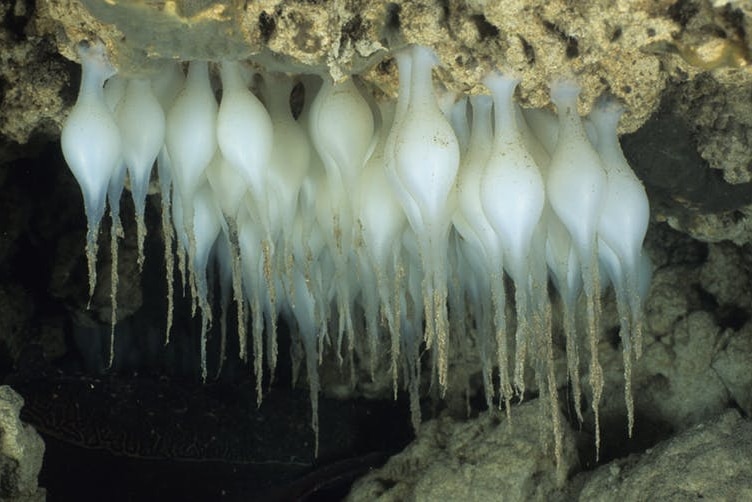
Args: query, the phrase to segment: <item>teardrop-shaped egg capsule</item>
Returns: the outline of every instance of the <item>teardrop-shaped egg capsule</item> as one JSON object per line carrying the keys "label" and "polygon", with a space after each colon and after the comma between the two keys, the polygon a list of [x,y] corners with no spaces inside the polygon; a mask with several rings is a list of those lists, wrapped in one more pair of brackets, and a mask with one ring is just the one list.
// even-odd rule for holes
{"label": "teardrop-shaped egg capsule", "polygon": [[542,248],[545,243],[546,231],[541,219],[546,199],[542,172],[534,157],[540,158],[544,165],[549,162],[548,155],[536,139],[528,134],[527,125],[520,109],[514,104],[513,97],[518,80],[493,73],[483,81],[494,96],[495,124],[495,144],[484,177],[482,190],[483,206],[503,249],[503,266],[514,282],[517,323],[515,338],[515,358],[514,385],[520,395],[524,395],[525,383],[525,365],[528,344],[536,348],[536,353],[531,363],[539,380],[541,397],[547,394],[550,405],[556,463],[559,466],[563,447],[553,351],[551,309],[547,287],[549,281],[543,272],[545,260]]}
{"label": "teardrop-shaped egg capsule", "polygon": [[390,185],[401,205],[409,221],[420,221],[420,211],[417,205],[405,188],[399,177],[394,160],[399,136],[403,128],[403,123],[407,114],[410,99],[412,64],[412,57],[409,49],[397,51],[394,56],[399,72],[399,82],[398,97],[393,122],[384,146],[385,169]]}
{"label": "teardrop-shaped egg capsule", "polygon": [[467,154],[460,165],[457,178],[457,196],[458,206],[453,218],[453,224],[463,238],[466,247],[471,246],[477,249],[470,254],[478,258],[471,263],[477,270],[491,270],[492,260],[500,259],[497,238],[494,230],[487,220],[481,201],[481,189],[483,175],[493,146],[492,100],[490,96],[473,96],[471,100],[473,113],[472,120],[472,127]]}
{"label": "teardrop-shaped egg capsule", "polygon": [[328,238],[328,245],[334,261],[334,282],[336,287],[337,309],[339,314],[338,333],[338,347],[344,333],[347,337],[350,355],[354,346],[354,333],[350,303],[354,293],[349,290],[350,258],[354,228],[352,195],[348,192],[358,184],[364,164],[374,145],[374,118],[370,107],[351,78],[337,84],[325,78],[322,86],[312,103],[309,120],[309,131],[312,145],[316,150],[324,165],[330,198],[326,208],[319,205],[319,218]]}
{"label": "teardrop-shaped egg capsule", "polygon": [[152,90],[151,80],[146,79],[130,79],[126,88],[122,106],[118,107],[117,118],[123,144],[123,157],[130,179],[130,186],[136,214],[138,245],[138,259],[139,267],[143,267],[144,255],[143,250],[146,231],[144,219],[146,195],[147,195],[152,168],[157,157],[164,144],[165,132],[165,117],[161,106]]}
{"label": "teardrop-shaped egg capsule", "polygon": [[[453,218],[453,224],[463,238],[461,246],[465,258],[473,271],[473,277],[478,278],[470,287],[479,297],[485,293],[492,301],[494,312],[493,322],[498,349],[497,356],[500,378],[500,394],[509,411],[509,402],[513,394],[509,376],[508,359],[508,352],[506,340],[506,310],[502,262],[502,249],[499,245],[496,233],[487,218],[482,204],[481,191],[484,173],[494,144],[492,113],[493,99],[489,96],[473,96],[471,100],[472,106],[472,125],[467,153],[461,164],[457,179],[457,190],[458,208]],[[482,285],[486,285],[487,292],[475,291]],[[475,303],[478,308],[482,305]]]}
{"label": "teardrop-shaped egg capsule", "polygon": [[394,106],[388,103],[380,103],[383,124],[376,147],[373,154],[368,160],[362,174],[362,178],[356,190],[356,197],[358,216],[365,245],[368,252],[373,256],[373,260],[380,270],[385,271],[389,270],[390,259],[394,251],[394,243],[398,242],[407,222],[404,213],[390,187],[385,170],[384,147],[394,115]]}
{"label": "teardrop-shaped egg capsule", "polygon": [[[272,123],[274,131],[273,144],[267,171],[268,197],[271,234],[271,238],[277,245],[276,258],[272,266],[276,279],[286,286],[274,289],[281,294],[286,294],[285,289],[291,288],[293,256],[292,230],[299,205],[299,194],[309,168],[312,153],[309,139],[303,126],[293,118],[290,102],[293,85],[292,79],[284,74],[271,74],[265,76],[261,89]],[[276,320],[271,316],[268,336],[269,343],[269,369],[273,375],[276,363]]]}
{"label": "teardrop-shaped egg capsule", "polygon": [[416,227],[420,226],[437,236],[445,234],[449,226],[446,217],[455,208],[450,199],[459,166],[459,149],[457,139],[452,128],[439,108],[433,90],[431,69],[438,62],[432,50],[422,46],[413,46],[409,49],[411,57],[410,100],[403,120],[397,135],[395,149],[395,169],[402,184],[417,206],[419,212],[413,215],[407,214],[411,224]]}
{"label": "teardrop-shaped egg capsule", "polygon": [[596,234],[607,188],[607,177],[600,158],[591,145],[582,122],[577,112],[578,86],[571,82],[557,82],[552,85],[551,98],[558,108],[559,128],[556,148],[552,155],[547,184],[548,199],[552,208],[567,229],[578,256],[587,303],[588,331],[590,356],[590,384],[593,391],[592,408],[595,416],[596,450],[600,448],[600,438],[598,409],[603,387],[603,377],[598,355],[600,293],[598,283],[599,277]]}
{"label": "teardrop-shaped egg capsule", "polygon": [[618,141],[617,128],[623,109],[613,98],[605,97],[600,99],[591,113],[590,117],[596,129],[598,138],[597,149],[607,173],[608,187],[608,194],[598,226],[598,235],[616,254],[622,267],[622,276],[618,283],[614,281],[615,287],[624,288],[630,303],[632,328],[631,334],[635,348],[639,353],[642,314],[640,306],[644,299],[640,297],[638,281],[642,247],[649,221],[649,203],[644,187],[625,159]]}
{"label": "teardrop-shaped egg capsule", "polygon": [[624,355],[625,375],[625,389],[628,413],[628,432],[631,437],[634,415],[630,386],[633,351],[639,354],[641,347],[642,300],[639,296],[638,281],[642,246],[647,229],[649,217],[649,204],[645,189],[628,164],[618,143],[617,128],[623,109],[612,97],[601,97],[591,113],[590,118],[597,132],[597,149],[607,173],[607,195],[598,225],[598,236],[604,243],[610,256],[602,256],[608,263],[607,269],[616,292],[617,305],[622,323],[621,335]]}
{"label": "teardrop-shaped egg capsule", "polygon": [[[490,89],[494,98],[495,124],[494,143],[483,177],[481,195],[484,211],[489,222],[495,231],[503,258],[493,265],[499,272],[502,266],[514,281],[517,319],[515,368],[514,377],[515,386],[521,395],[524,391],[524,365],[529,335],[529,309],[531,277],[530,259],[532,238],[542,212],[545,198],[543,180],[539,169],[532,157],[527,151],[517,125],[516,111],[513,96],[518,80],[498,74],[491,74],[483,82]],[[499,343],[506,343],[502,338]]]}
{"label": "teardrop-shaped egg capsule", "polygon": [[[393,384],[396,393],[399,350],[399,320],[395,312],[394,297],[397,286],[397,263],[401,245],[400,240],[407,221],[399,202],[392,192],[385,170],[385,144],[394,118],[395,106],[390,103],[380,103],[382,123],[374,153],[368,160],[363,172],[356,196],[358,220],[358,230],[363,244],[356,250],[361,259],[362,275],[371,274],[375,283],[372,293],[368,291],[369,285],[364,281],[363,293],[367,294],[376,293],[368,301],[380,302],[380,309],[373,306],[366,306],[366,312],[371,311],[372,316],[378,315],[378,309],[386,320],[390,334]],[[375,352],[375,320],[370,317],[371,349]]]}
{"label": "teardrop-shaped egg capsule", "polygon": [[365,162],[374,146],[374,118],[370,107],[351,78],[339,83],[334,83],[326,78],[312,104],[309,121],[309,129],[312,145],[318,152],[324,164],[330,183],[338,183],[338,186],[351,187],[355,186],[359,178]]}
{"label": "teardrop-shaped egg capsule", "polygon": [[188,76],[184,88],[176,98],[167,116],[166,143],[172,166],[173,178],[177,185],[184,205],[184,213],[189,217],[188,208],[192,209],[193,196],[202,182],[205,170],[213,158],[217,147],[216,135],[217,113],[218,107],[209,81],[208,64],[203,61],[192,61],[189,66]]}
{"label": "teardrop-shaped egg capsule", "polygon": [[[227,162],[242,175],[252,195],[258,220],[264,230],[262,248],[264,263],[264,273],[272,311],[276,311],[276,289],[273,275],[274,249],[275,244],[271,228],[268,173],[270,156],[273,148],[274,135],[272,121],[266,109],[256,96],[247,88],[240,62],[233,61],[223,61],[220,68],[223,90],[216,131],[219,147]],[[271,327],[272,335],[276,337],[276,324]]]}
{"label": "teardrop-shaped egg capsule", "polygon": [[275,240],[282,234],[286,254],[291,235],[291,230],[298,207],[298,195],[309,168],[311,153],[311,145],[305,130],[293,117],[290,105],[290,99],[293,88],[293,80],[284,74],[269,74],[264,77],[263,96],[271,119],[274,132],[274,139],[267,172],[270,194],[270,202],[277,208],[273,212],[277,217],[272,220],[272,233]]}
{"label": "teardrop-shaped egg capsule", "polygon": [[[166,144],[171,163],[173,179],[177,188],[173,197],[178,193],[182,206],[183,228],[188,240],[189,267],[195,262],[194,216],[194,198],[197,190],[205,180],[205,171],[215,154],[217,147],[216,133],[217,113],[217,104],[210,84],[207,61],[192,61],[189,66],[188,76],[184,88],[175,99],[167,115]],[[197,281],[192,270],[188,280],[195,286]],[[197,300],[195,288],[191,288],[195,300]],[[179,237],[182,230],[176,227]]]}
{"label": "teardrop-shaped egg capsule", "polygon": [[409,99],[403,117],[396,121],[393,130],[393,158],[386,158],[391,183],[406,213],[408,220],[418,239],[423,268],[423,299],[426,322],[425,340],[430,348],[437,341],[439,384],[444,392],[446,388],[448,359],[447,266],[448,235],[456,202],[453,191],[459,164],[459,145],[451,126],[437,104],[433,88],[431,69],[438,62],[432,50],[420,46],[410,46],[409,51],[411,72],[409,76],[403,73],[404,59],[400,62],[400,79],[409,78]]}
{"label": "teardrop-shaped egg capsule", "polygon": [[266,173],[273,144],[273,126],[267,110],[254,94],[248,90],[242,77],[240,62],[223,61],[221,65],[221,73],[223,92],[218,115],[216,135],[220,149],[227,162],[240,172],[256,199],[262,222],[266,231],[269,232],[269,224],[267,212],[267,186]]}
{"label": "teardrop-shaped egg capsule", "polygon": [[193,61],[189,63],[187,76],[183,82],[183,86],[174,98],[166,115],[167,126],[166,145],[173,164],[174,181],[179,185],[181,194],[190,194],[202,184],[202,176],[204,171],[216,149],[216,134],[207,134],[212,126],[216,126],[217,104],[210,81],[208,63],[204,61]]}
{"label": "teardrop-shaped egg capsule", "polygon": [[[551,302],[546,288],[548,271],[554,285],[560,296],[567,355],[567,370],[572,391],[573,403],[577,417],[582,423],[581,404],[581,392],[579,370],[579,351],[575,320],[577,300],[582,288],[581,275],[576,254],[567,230],[551,207],[550,202],[546,199],[541,217],[533,238],[533,250],[532,259],[534,263],[533,282],[539,286],[533,288],[541,292],[534,301],[534,312],[545,312],[546,318],[550,319],[551,311]],[[555,114],[543,109],[524,109],[518,121],[527,148],[540,168],[545,184],[548,180],[551,157],[558,137],[558,120]],[[550,382],[552,368],[549,363],[548,370]],[[546,349],[549,350],[550,338],[546,340]]]}
{"label": "teardrop-shaped egg capsule", "polygon": [[116,73],[106,57],[104,44],[81,44],[78,49],[82,64],[82,73],[81,84],[77,101],[66,120],[61,133],[61,144],[65,159],[82,191],[88,227],[86,249],[89,278],[89,297],[93,295],[96,282],[96,257],[98,248],[97,239],[100,223],[104,213],[108,186],[111,175],[121,161],[121,144],[120,135],[112,113],[105,103],[103,89],[104,82]]}

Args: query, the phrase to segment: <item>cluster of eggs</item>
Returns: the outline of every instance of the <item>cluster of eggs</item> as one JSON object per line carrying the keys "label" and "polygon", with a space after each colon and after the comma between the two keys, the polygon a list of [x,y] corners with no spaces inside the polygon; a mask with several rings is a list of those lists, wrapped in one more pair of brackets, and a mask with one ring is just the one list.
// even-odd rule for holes
{"label": "cluster of eggs", "polygon": [[[433,370],[443,391],[447,384],[449,337],[475,335],[481,360],[488,403],[495,397],[492,369],[498,367],[498,401],[503,404],[524,393],[526,361],[536,369],[557,416],[552,344],[550,280],[557,290],[563,313],[569,376],[579,414],[581,394],[575,316],[580,298],[585,304],[592,406],[596,417],[603,382],[597,351],[601,291],[613,284],[621,322],[630,431],[633,424],[628,372],[634,356],[639,356],[642,307],[650,280],[650,262],[641,251],[650,212],[646,193],[621,153],[616,131],[621,109],[613,100],[602,99],[585,122],[577,113],[578,86],[568,81],[552,84],[551,97],[559,113],[522,109],[512,100],[518,80],[495,72],[484,80],[491,94],[466,97],[436,91],[431,76],[437,60],[431,49],[413,45],[394,54],[400,72],[398,101],[379,100],[352,79],[336,83],[325,77],[301,77],[306,96],[299,114],[294,115],[289,100],[296,80],[284,74],[264,74],[249,91],[250,74],[239,62],[220,62],[221,99],[217,100],[208,62],[190,61],[187,73],[176,63],[151,79],[118,79],[100,44],[84,44],[80,49],[83,71],[79,98],[61,132],[64,156],[82,189],[89,228],[87,244],[91,292],[96,280],[97,233],[108,200],[112,219],[113,254],[120,234],[119,203],[127,172],[136,212],[140,258],[143,262],[145,197],[155,161],[161,192],[170,303],[173,295],[173,247],[175,241],[179,267],[202,317],[202,375],[206,378],[206,332],[211,322],[209,267],[215,266],[224,305],[234,297],[238,309],[240,357],[248,357],[246,319],[251,321],[250,339],[259,401],[262,395],[263,353],[274,372],[277,318],[285,318],[303,346],[313,409],[313,428],[317,429],[318,364],[327,345],[340,354],[344,340],[351,358],[354,341],[364,336],[370,346],[371,368],[383,343],[388,349],[395,388],[402,369],[413,401],[417,401],[421,347],[433,353]],[[514,285],[515,323],[506,323],[505,273]],[[166,330],[171,330],[171,303]]]}

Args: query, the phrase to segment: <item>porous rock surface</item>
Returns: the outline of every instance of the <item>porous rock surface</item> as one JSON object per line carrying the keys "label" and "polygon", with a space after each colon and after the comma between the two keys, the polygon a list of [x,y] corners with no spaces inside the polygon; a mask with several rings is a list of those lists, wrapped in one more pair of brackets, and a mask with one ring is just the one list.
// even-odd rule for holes
{"label": "porous rock surface", "polygon": [[699,425],[658,445],[639,456],[635,455],[602,467],[588,475],[577,500],[584,501],[633,501],[648,500],[679,501],[703,499],[708,500],[749,500],[752,496],[752,458],[749,454],[752,443],[752,423],[742,418],[733,410]]}
{"label": "porous rock surface", "polygon": [[[547,404],[536,400],[514,408],[510,420],[502,416],[483,415],[475,419],[459,422],[447,417],[431,420],[422,425],[417,437],[404,451],[393,457],[381,468],[370,473],[358,481],[347,498],[349,502],[374,500],[397,501],[463,500],[467,501],[496,500],[518,501],[529,500],[550,500],[561,497],[561,485],[557,480],[557,472],[550,434],[550,417]],[[560,474],[568,473],[577,467],[574,433],[568,428],[564,431],[562,464],[557,468]]]}
{"label": "porous rock surface", "polygon": [[[725,57],[741,43],[733,30],[740,26],[715,13],[731,7],[700,8],[679,6],[674,1],[515,1],[502,3],[464,0],[400,2],[353,0],[332,2],[276,0],[237,2],[227,0],[150,2],[75,0],[42,0],[35,26],[38,33],[52,35],[64,56],[76,60],[75,45],[82,40],[97,37],[104,41],[114,62],[124,75],[150,72],[167,59],[254,59],[267,68],[329,73],[336,79],[359,73],[391,94],[396,90],[395,65],[375,65],[387,59],[389,52],[411,43],[428,45],[436,49],[442,64],[441,79],[452,91],[483,92],[479,82],[492,68],[517,73],[522,79],[519,96],[524,105],[540,107],[549,104],[548,87],[553,78],[576,78],[583,87],[581,112],[587,113],[595,98],[607,89],[625,102],[628,112],[622,124],[623,130],[634,130],[647,119],[658,104],[668,78],[677,75],[691,76],[707,65],[738,66],[745,62],[744,57]],[[709,17],[717,29],[713,37],[703,22]]]}
{"label": "porous rock surface", "polygon": [[45,489],[38,486],[37,477],[41,469],[45,448],[43,440],[32,427],[21,422],[19,417],[20,411],[23,406],[23,398],[8,386],[0,386],[0,500],[11,502],[43,502],[46,498]]}

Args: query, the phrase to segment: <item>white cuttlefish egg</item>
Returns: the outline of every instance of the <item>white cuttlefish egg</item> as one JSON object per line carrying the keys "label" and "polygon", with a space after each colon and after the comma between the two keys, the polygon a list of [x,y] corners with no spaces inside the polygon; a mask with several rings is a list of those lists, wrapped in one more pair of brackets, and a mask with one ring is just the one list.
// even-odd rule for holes
{"label": "white cuttlefish egg", "polygon": [[194,61],[190,63],[185,86],[175,99],[167,115],[166,144],[171,163],[173,180],[176,184],[183,207],[184,226],[190,241],[193,228],[193,197],[205,178],[205,171],[214,157],[217,146],[216,136],[217,104],[209,81],[208,64],[204,61]]}
{"label": "white cuttlefish egg", "polygon": [[577,101],[580,89],[574,82],[560,81],[551,86],[551,98],[558,110],[559,124],[556,146],[551,158],[547,186],[548,199],[553,210],[567,229],[578,257],[587,305],[589,347],[591,355],[590,368],[590,384],[593,390],[592,408],[595,415],[596,449],[600,447],[599,415],[598,409],[603,387],[603,376],[598,357],[598,319],[600,295],[597,244],[597,228],[604,205],[607,188],[607,176],[601,160],[589,141],[583,122],[577,112]]}
{"label": "white cuttlefish egg", "polygon": [[152,89],[152,82],[147,79],[134,78],[128,81],[122,103],[117,110],[117,118],[123,145],[123,158],[128,171],[137,224],[139,266],[142,267],[144,259],[143,251],[146,228],[144,221],[145,203],[153,165],[164,144],[166,119],[162,108]]}
{"label": "white cuttlefish egg", "polygon": [[269,227],[266,171],[273,144],[273,127],[271,119],[266,109],[256,96],[248,90],[242,75],[240,62],[223,61],[220,67],[223,91],[217,119],[216,137],[220,151],[229,164],[239,171],[252,193],[257,204],[261,222],[266,232],[271,232]]}
{"label": "white cuttlefish egg", "polygon": [[621,291],[632,310],[631,325],[633,341],[636,345],[641,315],[640,311],[641,297],[639,286],[642,247],[649,221],[649,202],[643,185],[634,173],[624,157],[618,141],[617,132],[618,121],[624,109],[612,98],[601,98],[592,111],[590,117],[597,131],[597,149],[607,173],[607,186],[608,194],[598,226],[598,236],[613,252],[618,258],[619,269],[612,271],[611,279],[615,288]]}
{"label": "white cuttlefish egg", "polygon": [[81,84],[77,101],[63,127],[61,137],[62,150],[66,161],[82,191],[88,227],[86,249],[89,277],[89,297],[93,295],[96,279],[97,237],[101,220],[104,214],[108,187],[111,176],[121,161],[121,142],[120,135],[112,113],[105,102],[103,87],[106,80],[115,74],[115,70],[106,58],[104,45],[100,43],[81,43],[78,48],[78,53],[81,58],[82,70]]}
{"label": "white cuttlefish egg", "polygon": [[207,272],[210,254],[215,242],[221,231],[221,211],[214,199],[210,185],[206,182],[199,187],[194,196],[193,236],[195,240],[195,252],[191,264],[195,277],[197,294],[202,316],[201,345],[201,364],[202,380],[205,381],[207,377],[206,348],[206,338],[211,318],[211,310],[208,299],[209,291]]}
{"label": "white cuttlefish egg", "polygon": [[[514,92],[519,80],[493,73],[483,81],[491,91],[494,99],[495,125],[493,146],[486,165],[481,186],[481,199],[486,217],[496,233],[498,246],[501,251],[493,266],[499,269],[503,267],[514,281],[517,313],[516,350],[514,380],[515,386],[521,395],[524,391],[524,363],[529,334],[531,265],[530,261],[532,239],[543,209],[545,198],[544,184],[539,168],[527,150],[517,124],[516,109],[513,99]],[[506,340],[500,340],[500,344],[506,344]]]}
{"label": "white cuttlefish egg", "polygon": [[375,364],[375,345],[378,328],[378,314],[380,309],[386,319],[392,341],[392,374],[395,387],[397,376],[397,359],[399,352],[399,319],[396,318],[393,298],[396,285],[396,277],[401,248],[400,240],[407,221],[399,202],[392,191],[385,170],[384,150],[388,134],[394,118],[395,108],[394,103],[380,103],[382,123],[375,149],[364,167],[356,198],[358,219],[358,231],[362,240],[362,246],[356,249],[360,262],[361,273],[364,278],[362,291],[365,298],[365,305],[367,329],[372,346],[371,369]]}
{"label": "white cuttlefish egg", "polygon": [[631,370],[633,354],[639,357],[641,349],[642,299],[639,289],[642,247],[649,220],[649,204],[645,189],[628,164],[621,150],[617,135],[617,127],[623,108],[612,98],[602,97],[589,115],[597,134],[597,149],[607,173],[607,196],[598,225],[599,253],[614,287],[621,326],[620,335],[622,340],[625,371],[625,396],[628,414],[628,432],[631,437],[634,421],[634,408],[631,393]]}
{"label": "white cuttlefish egg", "polygon": [[401,203],[418,241],[423,272],[423,300],[426,324],[425,338],[429,348],[438,341],[438,370],[440,387],[445,391],[447,383],[448,347],[447,284],[448,279],[447,264],[448,235],[455,206],[454,186],[460,160],[458,140],[451,126],[438,106],[433,87],[431,69],[438,61],[432,50],[421,46],[411,46],[397,57],[400,80],[410,82],[407,98],[400,95],[395,123],[387,143],[387,169],[392,187]]}
{"label": "white cuttlefish egg", "polygon": [[349,262],[354,232],[354,204],[351,190],[358,186],[364,165],[374,146],[374,118],[370,107],[351,78],[336,84],[325,77],[322,86],[312,103],[308,123],[312,146],[316,149],[326,171],[326,188],[320,188],[328,192],[327,200],[317,205],[320,224],[326,231],[330,252],[334,262],[334,280],[339,318],[337,346],[341,346],[342,336],[346,333],[349,346],[353,347],[354,331],[350,304],[358,291],[351,291],[350,270]]}

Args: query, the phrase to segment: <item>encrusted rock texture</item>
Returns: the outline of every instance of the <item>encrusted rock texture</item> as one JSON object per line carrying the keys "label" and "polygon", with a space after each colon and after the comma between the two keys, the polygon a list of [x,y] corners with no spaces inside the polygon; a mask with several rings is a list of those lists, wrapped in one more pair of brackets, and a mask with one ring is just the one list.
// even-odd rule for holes
{"label": "encrusted rock texture", "polygon": [[46,498],[45,489],[38,486],[37,477],[41,469],[45,448],[44,442],[34,428],[21,422],[19,415],[24,403],[23,398],[8,386],[0,386],[0,500],[11,502],[43,502]]}
{"label": "encrusted rock texture", "polygon": [[702,423],[660,444],[640,455],[634,455],[600,468],[594,472],[582,475],[583,486],[576,500],[587,501],[636,500],[669,500],[673,501],[702,499],[711,500],[748,500],[752,495],[752,461],[748,453],[752,443],[752,423],[742,418],[733,410]]}
{"label": "encrusted rock texture", "polygon": [[563,492],[556,473],[567,474],[578,466],[574,433],[568,429],[564,431],[563,454],[558,469],[551,453],[550,418],[547,405],[538,400],[516,407],[511,420],[486,415],[477,419],[457,422],[447,417],[429,421],[421,429],[416,440],[401,453],[391,458],[383,467],[368,474],[357,482],[346,500],[352,502],[376,500],[387,501],[418,500],[506,500],[510,501],[563,499]]}
{"label": "encrusted rock texture", "polygon": [[[450,90],[475,93],[484,91],[479,82],[492,68],[515,73],[522,78],[519,97],[524,106],[547,106],[549,82],[557,78],[575,78],[583,87],[580,112],[586,113],[599,95],[607,89],[625,102],[628,112],[621,126],[625,132],[637,129],[656,108],[669,79],[692,79],[706,69],[728,74],[717,78],[718,84],[737,86],[750,81],[748,72],[736,70],[748,64],[745,31],[749,20],[742,5],[685,1],[529,1],[491,2],[462,0],[399,2],[357,0],[240,2],[227,0],[196,2],[184,0],[161,2],[74,0],[40,0],[36,12],[26,0],[17,0],[14,5],[7,5],[5,15],[28,21],[21,33],[6,33],[3,42],[16,48],[2,59],[5,81],[35,83],[38,91],[18,89],[16,100],[20,104],[33,96],[37,101],[26,108],[48,110],[48,117],[59,123],[60,104],[52,99],[66,82],[66,71],[28,63],[54,59],[50,50],[37,51],[38,46],[52,42],[67,59],[76,60],[75,47],[81,40],[99,38],[107,45],[112,61],[123,74],[146,73],[158,67],[164,59],[251,59],[268,66],[297,71],[330,73],[336,80],[357,73],[389,93],[395,92],[395,67],[389,64],[389,53],[411,42],[435,47],[441,61],[440,78]],[[15,141],[24,142],[33,124],[18,124],[18,131],[2,130]],[[718,148],[709,138],[705,149],[710,157]],[[34,73],[50,73],[49,83],[34,77]],[[728,175],[729,179],[744,179],[744,174]],[[739,150],[738,144],[724,150]]]}
{"label": "encrusted rock texture", "polygon": [[[415,441],[401,453],[393,457],[381,468],[373,471],[356,482],[346,500],[353,502],[364,500],[395,501],[407,500],[424,501],[443,499],[474,501],[491,500],[519,501],[534,500],[566,501],[659,500],[681,501],[698,499],[719,500],[747,500],[752,496],[752,461],[748,454],[752,441],[752,424],[733,410],[714,416],[640,454],[631,455],[590,471],[577,474],[566,487],[556,484],[550,452],[545,445],[546,418],[535,401],[516,408],[517,417],[526,427],[511,426],[507,420],[496,421],[486,416],[456,424],[448,419],[433,420],[425,424]],[[561,469],[572,470],[578,466],[573,447],[575,439],[572,430],[566,430],[564,454]]]}

